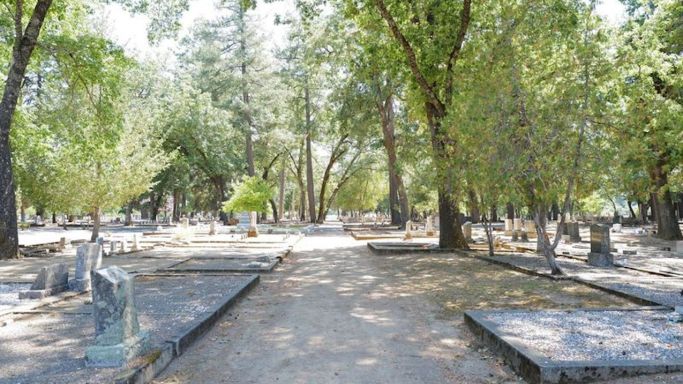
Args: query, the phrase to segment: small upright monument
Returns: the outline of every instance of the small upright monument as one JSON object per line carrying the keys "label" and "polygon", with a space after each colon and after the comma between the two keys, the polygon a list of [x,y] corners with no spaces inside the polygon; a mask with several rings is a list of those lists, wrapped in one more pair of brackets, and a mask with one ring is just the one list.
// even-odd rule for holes
{"label": "small upright monument", "polygon": [[428,216],[426,219],[425,228],[426,236],[434,236],[435,234],[435,232],[432,223],[432,216]]}
{"label": "small upright monument", "polygon": [[247,234],[247,237],[258,237],[259,233],[258,234],[257,219],[257,212],[250,212],[249,217],[250,223],[249,221],[249,226]]}
{"label": "small upright monument", "polygon": [[472,236],[472,223],[468,221],[469,222],[465,222],[462,226],[463,236],[464,234],[465,239],[468,243],[472,243],[474,242]]}
{"label": "small upright monument", "polygon": [[413,238],[412,233],[412,220],[411,222],[410,220],[406,222],[405,234],[404,235],[404,240],[410,240]]}
{"label": "small upright monument", "polygon": [[588,263],[591,265],[601,267],[608,267],[613,266],[613,256],[610,252],[610,228],[608,225],[598,224],[594,224],[590,226],[591,244],[591,250],[588,256]]}
{"label": "small upright monument", "polygon": [[212,236],[215,235],[216,235],[216,222],[215,220],[211,220],[210,225],[209,223],[209,228],[208,235]]}
{"label": "small upright monument", "polygon": [[91,290],[91,271],[94,271],[100,268],[102,259],[102,246],[96,243],[87,243],[81,245],[77,248],[75,278],[69,281],[69,289],[76,291],[83,292]]}
{"label": "small upright monument", "polygon": [[95,344],[86,349],[86,367],[120,367],[132,358],[141,354],[149,347],[149,334],[141,331],[138,320],[134,300],[134,279],[116,265],[93,272],[93,311],[95,323],[96,337]]}
{"label": "small upright monument", "polygon": [[581,240],[579,228],[579,223],[574,221],[575,222],[570,222],[566,223],[568,235],[569,235],[569,241],[572,242],[581,242]]}
{"label": "small upright monument", "polygon": [[59,263],[44,267],[42,267],[36,279],[29,290],[19,292],[19,299],[41,299],[64,291],[68,289],[68,269],[67,265],[63,263]]}

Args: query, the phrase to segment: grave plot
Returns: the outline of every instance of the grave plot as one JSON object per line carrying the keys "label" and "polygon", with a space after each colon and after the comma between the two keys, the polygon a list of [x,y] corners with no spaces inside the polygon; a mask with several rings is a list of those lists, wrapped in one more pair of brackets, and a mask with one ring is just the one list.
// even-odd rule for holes
{"label": "grave plot", "polygon": [[188,275],[139,275],[135,277],[134,299],[141,331],[149,335],[149,344],[144,353],[118,368],[101,368],[87,367],[85,359],[86,350],[95,344],[95,326],[91,294],[85,294],[32,310],[3,317],[7,324],[0,328],[0,339],[4,341],[0,347],[0,384],[25,382],[58,384],[65,383],[98,383],[141,379],[143,376],[151,378],[167,365],[173,357],[182,354],[189,344],[211,327],[220,316],[243,294],[258,283],[258,275]]}
{"label": "grave plot", "polygon": [[531,383],[584,383],[590,381],[645,374],[683,371],[683,323],[669,321],[670,309],[582,309],[578,310],[502,311],[468,311],[464,313],[465,322],[477,337],[505,358],[515,371]]}
{"label": "grave plot", "polygon": [[225,257],[213,258],[206,257],[200,258],[191,258],[166,268],[165,271],[174,272],[214,272],[218,273],[231,272],[241,272],[258,273],[271,272],[280,261],[278,258],[266,256],[247,258],[243,257],[235,258],[229,258]]}
{"label": "grave plot", "polygon": [[457,250],[449,249],[443,249],[438,247],[438,244],[426,242],[368,242],[367,245],[371,252],[378,255],[391,255],[419,253],[447,253],[454,252]]}
{"label": "grave plot", "polygon": [[359,231],[353,230],[349,232],[355,240],[366,240],[389,239],[403,239],[405,233],[396,231],[383,231],[377,230]]}

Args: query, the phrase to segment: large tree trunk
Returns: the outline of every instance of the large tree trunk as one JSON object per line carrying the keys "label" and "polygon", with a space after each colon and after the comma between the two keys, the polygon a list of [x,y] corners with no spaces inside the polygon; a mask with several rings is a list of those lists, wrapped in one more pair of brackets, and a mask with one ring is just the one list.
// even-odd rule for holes
{"label": "large tree trunk", "polygon": [[396,225],[400,225],[401,228],[405,228],[405,224],[409,219],[409,204],[402,177],[399,172],[397,161],[395,137],[394,112],[393,98],[391,95],[384,100],[377,103],[382,125],[384,147],[387,153],[390,193],[391,224]]}
{"label": "large tree trunk", "polygon": [[304,90],[305,94],[306,141],[306,171],[307,187],[308,203],[309,219],[311,223],[315,223],[316,221],[315,196],[313,174],[312,152],[311,143],[311,121],[310,96],[308,86],[307,85]]}
{"label": "large tree trunk", "polygon": [[278,211],[279,215],[276,219],[276,222],[284,218],[285,200],[285,184],[286,180],[285,175],[285,166],[284,162],[287,159],[283,159],[282,165],[278,177],[278,184],[279,188],[278,199]]}
{"label": "large tree trunk", "polygon": [[664,168],[666,162],[661,158],[651,172],[651,177],[656,189],[652,195],[653,205],[653,211],[657,224],[657,236],[662,239],[667,240],[683,240],[683,236],[680,229],[668,185],[668,175]]}
{"label": "large tree trunk", "polygon": [[480,210],[476,193],[475,191],[470,189],[468,192],[471,218],[472,223],[478,223],[480,220]]}
{"label": "large tree trunk", "polygon": [[18,236],[15,189],[12,168],[11,150],[9,138],[13,115],[17,105],[24,75],[32,53],[35,47],[44,20],[53,0],[38,0],[24,32],[22,23],[23,13],[22,6],[23,2],[16,1],[15,28],[15,41],[12,56],[12,62],[8,72],[2,99],[0,103],[0,259],[14,258],[18,257]]}
{"label": "large tree trunk", "polygon": [[125,212],[125,216],[124,225],[127,226],[132,226],[133,222],[132,221],[132,212],[133,206],[132,208],[133,203],[131,200],[126,206]]}
{"label": "large tree trunk", "polygon": [[515,214],[514,205],[511,203],[507,203],[506,206],[506,214],[507,212],[506,218],[512,220],[515,218]]}
{"label": "large tree trunk", "polygon": [[441,122],[445,115],[439,112],[432,103],[427,102],[426,107],[428,122],[431,132],[431,137],[434,155],[434,160],[437,165],[437,173],[439,177],[438,196],[439,217],[440,221],[439,242],[439,248],[450,248],[469,249],[468,245],[461,228],[462,223],[459,222],[459,213],[457,201],[452,190],[452,174],[447,166],[451,161],[446,149],[446,139],[441,131]]}
{"label": "large tree trunk", "polygon": [[93,227],[91,235],[91,242],[96,242],[97,238],[98,238],[101,224],[100,215],[101,217],[101,210],[98,206],[94,211],[93,216]]}

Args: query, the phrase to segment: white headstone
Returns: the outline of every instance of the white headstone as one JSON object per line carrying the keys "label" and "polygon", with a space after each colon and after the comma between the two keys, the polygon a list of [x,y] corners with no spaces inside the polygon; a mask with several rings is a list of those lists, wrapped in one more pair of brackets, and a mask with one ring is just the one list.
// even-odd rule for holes
{"label": "white headstone", "polygon": [[513,230],[516,231],[521,231],[522,229],[522,220],[519,218],[515,218],[513,221]]}
{"label": "white headstone", "polygon": [[138,236],[136,235],[138,234],[133,234],[132,248],[130,249],[133,251],[140,251],[141,249]]}
{"label": "white headstone", "polygon": [[413,238],[412,233],[412,221],[407,221],[406,224],[404,239],[405,240],[409,240]]}

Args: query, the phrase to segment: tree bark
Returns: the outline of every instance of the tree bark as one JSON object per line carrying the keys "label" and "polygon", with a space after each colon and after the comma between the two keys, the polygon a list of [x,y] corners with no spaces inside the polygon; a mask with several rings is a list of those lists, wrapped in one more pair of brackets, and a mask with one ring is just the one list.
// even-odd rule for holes
{"label": "tree bark", "polygon": [[53,0],[38,0],[25,29],[22,33],[23,1],[17,0],[15,18],[15,39],[11,61],[0,106],[0,259],[14,258],[18,257],[18,236],[15,189],[12,168],[11,150],[9,138],[13,115],[17,105],[24,75],[47,13]]}
{"label": "tree bark", "polygon": [[653,206],[653,211],[657,224],[657,237],[666,240],[683,240],[683,236],[680,229],[668,184],[668,175],[664,168],[667,160],[660,158],[651,172],[651,177],[656,189],[652,194]]}
{"label": "tree bark", "polygon": [[306,171],[307,187],[308,203],[309,219],[311,223],[316,223],[315,195],[314,188],[312,154],[311,140],[311,118],[310,97],[308,85],[306,85],[304,90],[305,96],[306,142]]}
{"label": "tree bark", "polygon": [[276,222],[284,218],[285,200],[285,189],[286,185],[285,184],[286,180],[285,175],[285,166],[284,162],[287,159],[283,159],[282,165],[278,176],[279,191],[278,198],[278,209],[279,215],[276,220]]}
{"label": "tree bark", "polygon": [[476,193],[471,188],[468,192],[470,209],[471,221],[473,223],[478,223],[480,220],[480,210]]}
{"label": "tree bark", "polygon": [[132,202],[129,202],[126,206],[125,212],[125,216],[124,225],[126,226],[130,226],[133,224],[132,221]]}
{"label": "tree bark", "polygon": [[[387,153],[390,193],[390,201],[391,221],[392,225],[399,225],[402,230],[409,219],[409,205],[407,195],[401,174],[398,169],[396,150],[395,133],[393,95],[389,95],[386,99],[377,102],[382,128],[384,146]],[[378,86],[378,93],[381,91]]]}
{"label": "tree bark", "polygon": [[93,216],[93,227],[91,235],[91,242],[96,242],[97,238],[98,238],[101,224],[101,210],[98,206],[94,211]]}
{"label": "tree bark", "polygon": [[506,206],[506,211],[507,215],[506,218],[512,220],[515,218],[515,212],[514,207],[512,203],[507,203]]}

